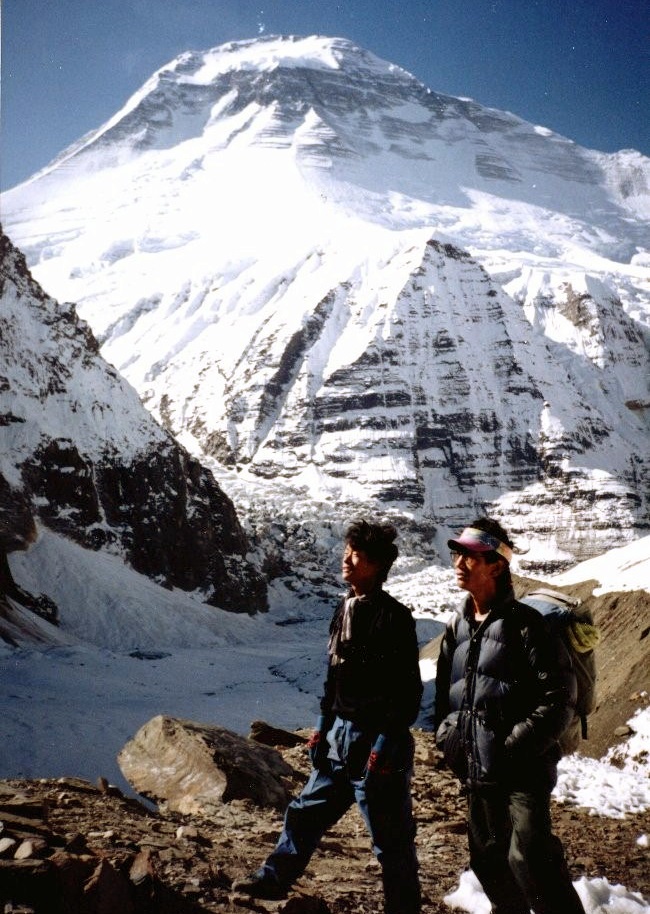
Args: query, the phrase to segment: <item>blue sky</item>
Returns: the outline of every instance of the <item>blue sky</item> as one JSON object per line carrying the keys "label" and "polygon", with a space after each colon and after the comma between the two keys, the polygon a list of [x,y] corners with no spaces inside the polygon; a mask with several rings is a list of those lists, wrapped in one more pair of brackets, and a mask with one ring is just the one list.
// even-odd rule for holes
{"label": "blue sky", "polygon": [[650,155],[650,57],[647,44],[650,22],[650,0],[340,0],[101,0],[2,0],[2,86],[0,184],[4,189],[24,180],[85,133],[103,124],[154,71],[185,50],[199,50],[261,34],[326,35],[348,38],[385,59],[404,67],[433,90],[472,98],[485,105],[509,111],[572,138],[582,145],[605,151],[632,147]]}

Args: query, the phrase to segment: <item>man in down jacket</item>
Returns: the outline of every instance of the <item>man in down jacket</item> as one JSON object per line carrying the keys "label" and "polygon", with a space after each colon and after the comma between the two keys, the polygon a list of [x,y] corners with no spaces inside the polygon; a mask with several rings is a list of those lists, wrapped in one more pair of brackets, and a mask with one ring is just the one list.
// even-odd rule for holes
{"label": "man in down jacket", "polygon": [[550,796],[557,779],[558,739],[572,720],[577,690],[571,660],[560,637],[548,629],[541,614],[514,599],[509,565],[514,547],[502,525],[490,518],[479,518],[449,543],[458,586],[469,593],[462,606],[446,627],[437,666],[435,716],[437,742],[446,762],[467,787],[470,865],[491,902],[493,914],[585,914],[572,883],[561,843],[551,830]]}

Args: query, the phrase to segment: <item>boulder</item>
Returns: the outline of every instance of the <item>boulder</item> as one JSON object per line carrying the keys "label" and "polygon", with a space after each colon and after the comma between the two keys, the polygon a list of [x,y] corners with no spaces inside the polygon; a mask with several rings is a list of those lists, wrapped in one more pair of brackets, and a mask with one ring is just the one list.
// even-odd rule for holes
{"label": "boulder", "polygon": [[198,814],[210,817],[211,810],[233,800],[249,799],[258,806],[284,808],[291,794],[290,779],[295,773],[276,750],[250,741],[224,728],[159,715],[147,722],[123,748],[118,756],[118,762],[125,777],[137,792],[167,809],[185,814]]}

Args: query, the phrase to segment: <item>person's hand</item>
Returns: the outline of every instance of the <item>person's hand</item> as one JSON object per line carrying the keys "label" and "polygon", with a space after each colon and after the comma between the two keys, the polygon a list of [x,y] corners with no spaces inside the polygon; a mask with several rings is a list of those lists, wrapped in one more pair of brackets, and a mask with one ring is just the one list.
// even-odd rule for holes
{"label": "person's hand", "polygon": [[312,732],[307,742],[308,753],[312,766],[318,770],[323,766],[327,758],[328,748],[326,737],[327,730],[325,718],[322,714],[318,720],[316,727]]}
{"label": "person's hand", "polygon": [[319,730],[313,730],[307,742],[308,754],[313,767],[318,768],[317,761],[322,750],[321,741],[322,743],[323,736]]}
{"label": "person's hand", "polygon": [[441,749],[445,765],[462,781],[466,780],[468,772],[467,756],[464,749],[458,725],[458,712],[454,712],[442,721],[436,733],[436,744]]}
{"label": "person's hand", "polygon": [[377,751],[373,750],[369,756],[366,768],[367,773],[371,774],[384,776],[394,773],[394,769],[388,760],[382,758],[382,757]]}
{"label": "person's hand", "polygon": [[533,741],[534,733],[534,725],[528,718],[515,724],[510,734],[506,737],[504,745],[506,752],[511,755],[526,751]]}
{"label": "person's hand", "polygon": [[377,781],[394,773],[395,770],[389,754],[386,737],[381,733],[373,745],[366,764],[366,769],[365,778],[366,784]]}

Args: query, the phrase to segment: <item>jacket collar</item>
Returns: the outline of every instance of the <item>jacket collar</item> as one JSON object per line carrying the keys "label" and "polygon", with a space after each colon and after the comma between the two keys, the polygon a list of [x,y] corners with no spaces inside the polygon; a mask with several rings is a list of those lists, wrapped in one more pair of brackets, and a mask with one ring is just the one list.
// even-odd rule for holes
{"label": "jacket collar", "polygon": [[[495,597],[494,603],[490,608],[489,619],[501,618],[510,612],[516,601],[513,588],[509,587],[504,593]],[[467,594],[462,605],[462,615],[470,622],[474,622],[474,606],[471,594]]]}

